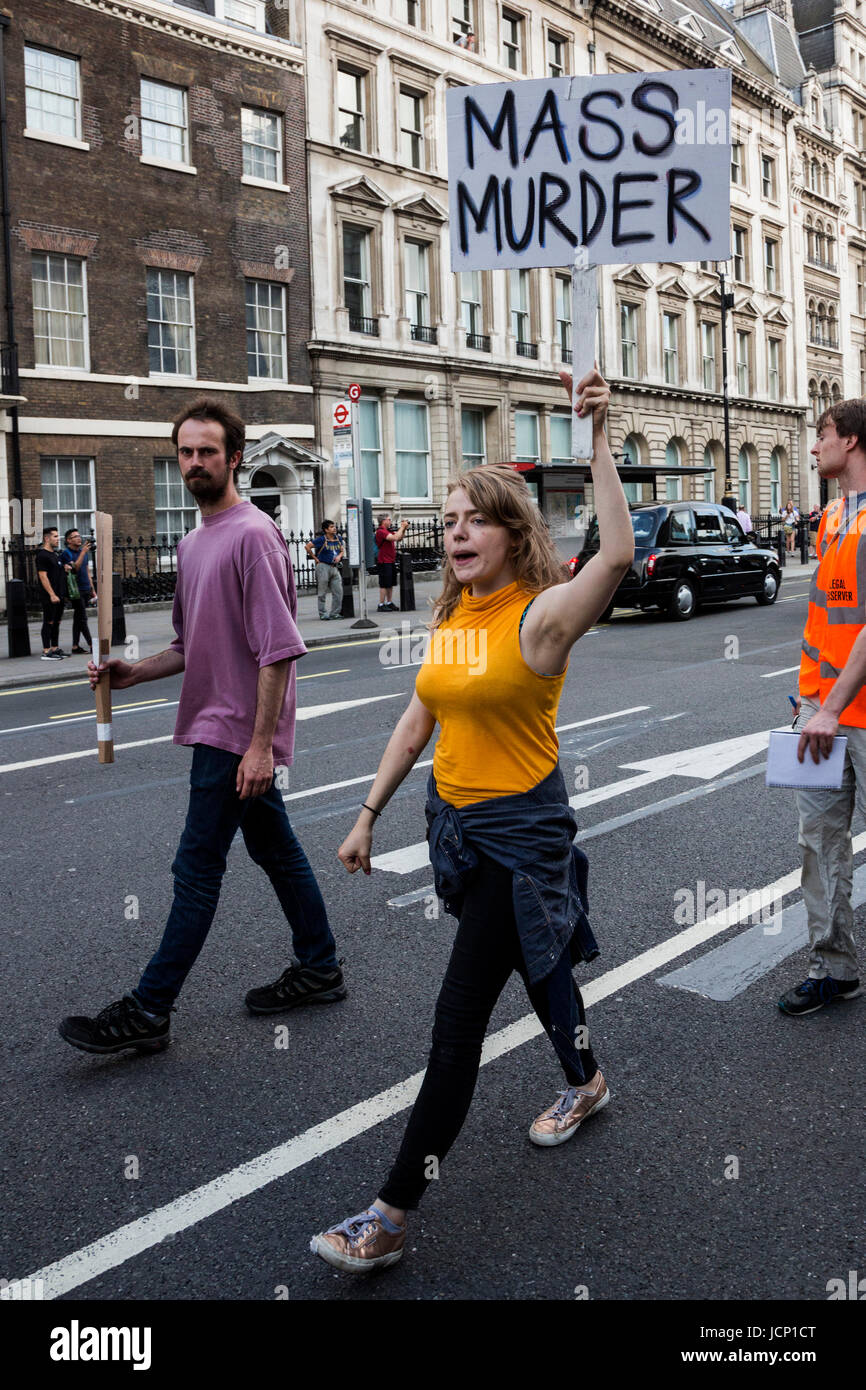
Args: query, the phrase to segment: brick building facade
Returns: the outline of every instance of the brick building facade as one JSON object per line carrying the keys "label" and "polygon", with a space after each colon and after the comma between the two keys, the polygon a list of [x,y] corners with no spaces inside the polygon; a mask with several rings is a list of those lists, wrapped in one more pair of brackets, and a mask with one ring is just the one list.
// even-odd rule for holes
{"label": "brick building facade", "polygon": [[[116,536],[181,533],[197,519],[192,500],[179,483],[170,437],[171,419],[193,397],[205,391],[223,400],[246,419],[250,443],[272,433],[279,447],[268,460],[269,511],[281,501],[284,530],[310,526],[318,473],[308,352],[310,287],[302,49],[286,33],[270,33],[265,5],[147,0],[104,7],[95,0],[17,0],[4,8],[11,21],[5,37],[12,265],[21,390],[21,457],[24,497],[42,498],[46,521],[88,530],[94,507],[113,513]],[[231,22],[226,15],[251,13],[256,29]],[[247,468],[243,487],[256,489],[256,475]]]}

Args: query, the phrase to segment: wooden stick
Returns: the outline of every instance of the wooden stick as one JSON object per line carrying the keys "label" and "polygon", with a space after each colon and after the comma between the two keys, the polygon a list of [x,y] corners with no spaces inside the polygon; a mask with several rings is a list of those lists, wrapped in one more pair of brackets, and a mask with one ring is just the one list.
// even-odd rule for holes
{"label": "wooden stick", "polygon": [[[94,654],[96,666],[109,659],[112,627],[112,585],[113,523],[111,515],[97,511],[95,515],[95,531],[96,545],[98,649]],[[96,704],[97,724],[98,758],[100,763],[114,763],[110,675],[105,672],[100,678],[94,690]]]}

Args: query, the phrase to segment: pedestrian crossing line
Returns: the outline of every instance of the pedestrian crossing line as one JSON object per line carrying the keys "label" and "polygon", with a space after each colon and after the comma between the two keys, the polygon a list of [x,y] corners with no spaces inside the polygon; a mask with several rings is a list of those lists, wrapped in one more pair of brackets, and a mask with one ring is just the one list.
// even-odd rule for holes
{"label": "pedestrian crossing line", "polygon": [[[403,692],[393,693],[298,708],[295,721],[299,722],[386,700],[403,697]],[[41,766],[53,765],[60,762],[95,756],[99,750],[95,747],[7,764],[0,764],[0,773],[19,771]],[[173,740],[173,733],[162,736],[115,745],[115,752],[127,750]],[[92,716],[82,716],[88,719]]]}
{"label": "pedestrian crossing line", "polygon": [[[644,712],[652,707],[644,705],[597,716],[567,724],[556,726],[556,732],[562,732],[639,712]],[[342,788],[375,780],[376,772],[338,782],[326,784],[328,789]],[[320,786],[315,786],[304,790],[290,793],[283,796],[284,801],[296,800],[320,794],[324,788]],[[433,759],[414,763],[413,768],[427,767],[432,765]],[[426,864],[426,841],[424,847],[424,861]]]}
{"label": "pedestrian crossing line", "polygon": [[[169,702],[163,697],[156,697],[150,700],[131,702],[124,705],[113,705],[113,713],[126,709],[136,709],[146,707],[152,707],[170,704],[175,705],[176,701]],[[84,716],[80,710],[71,712],[49,716],[49,723],[53,721],[73,719],[84,717],[95,718],[95,713]]]}
{"label": "pedestrian crossing line", "polygon": [[[409,1108],[417,1096],[424,1074],[423,1070],[311,1127],[296,1136],[25,1277],[30,1286],[40,1280],[45,1300],[57,1299],[107,1273],[171,1237],[190,1228],[334,1150]],[[752,903],[746,898],[653,946],[581,987],[586,1009],[655,972],[662,966],[710,940],[752,914]],[[533,1011],[493,1034],[484,1043],[481,1059],[482,1067],[540,1036],[544,1029]],[[799,868],[756,890],[767,898],[788,895],[800,881]],[[19,1275],[0,1290],[0,1299],[10,1298]],[[866,846],[866,831],[853,840],[855,854]]]}
{"label": "pedestrian crossing line", "polygon": [[782,675],[783,674],[790,674],[801,669],[799,663],[797,665],[792,667],[783,669],[768,673],[761,673],[761,679],[766,679]]}

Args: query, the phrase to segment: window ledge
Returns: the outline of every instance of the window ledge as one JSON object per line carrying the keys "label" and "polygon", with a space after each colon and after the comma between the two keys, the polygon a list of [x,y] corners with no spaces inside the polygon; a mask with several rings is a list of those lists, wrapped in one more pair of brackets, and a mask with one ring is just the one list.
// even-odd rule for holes
{"label": "window ledge", "polygon": [[242,184],[260,188],[270,189],[277,192],[287,193],[291,193],[291,185],[263,179],[253,176],[242,175],[240,180]]}
{"label": "window ledge", "polygon": [[35,368],[29,372],[23,368],[19,369],[19,375],[30,374],[38,374],[45,377],[73,379],[89,379],[91,374],[88,367],[62,367],[49,364],[43,364],[37,363]]}
{"label": "window ledge", "polygon": [[23,134],[25,138],[41,141],[84,151],[90,151],[90,143],[56,133],[25,128]]}
{"label": "window ledge", "polygon": [[197,174],[197,168],[188,164],[170,161],[153,156],[140,155],[138,160],[143,164],[192,175]]}

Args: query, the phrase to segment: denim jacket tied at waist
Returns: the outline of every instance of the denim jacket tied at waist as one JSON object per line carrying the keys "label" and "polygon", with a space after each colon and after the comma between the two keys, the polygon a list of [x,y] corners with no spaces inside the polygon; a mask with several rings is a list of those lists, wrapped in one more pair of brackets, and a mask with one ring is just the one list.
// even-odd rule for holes
{"label": "denim jacket tied at waist", "polygon": [[548,975],[571,942],[571,962],[592,960],[600,953],[588,921],[588,858],[573,842],[577,827],[559,764],[529,792],[495,798],[458,808],[440,799],[432,771],[429,778],[426,811],[430,859],[434,872],[434,887],[449,913],[460,916],[468,877],[478,864],[479,852],[512,871],[515,918],[529,981],[534,984]]}

